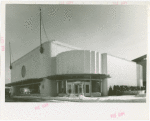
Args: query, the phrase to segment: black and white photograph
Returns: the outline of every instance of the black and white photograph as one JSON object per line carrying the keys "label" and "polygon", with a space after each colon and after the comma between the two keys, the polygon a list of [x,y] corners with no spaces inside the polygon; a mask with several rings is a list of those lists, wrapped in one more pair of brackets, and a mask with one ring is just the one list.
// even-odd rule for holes
{"label": "black and white photograph", "polygon": [[[49,105],[73,104],[88,105],[105,105],[108,109],[108,105],[144,105],[148,107],[149,100],[147,64],[148,52],[148,12],[149,8],[147,4],[129,4],[128,1],[113,1],[106,4],[92,4],[87,3],[77,4],[73,1],[61,1],[56,4],[5,4],[5,37],[1,36],[1,53],[5,52],[5,80],[3,81],[5,89],[3,96],[5,104],[26,104],[38,103],[34,110],[37,111],[43,110],[49,107]],[[117,107],[117,114],[115,114],[116,111],[109,114],[110,119],[124,118],[128,113],[122,110],[124,109]],[[143,110],[144,107],[139,106],[139,110]],[[145,113],[145,116],[140,118],[146,119],[147,115]],[[5,44],[2,48],[3,42],[5,40]],[[133,117],[136,119],[135,114]]]}

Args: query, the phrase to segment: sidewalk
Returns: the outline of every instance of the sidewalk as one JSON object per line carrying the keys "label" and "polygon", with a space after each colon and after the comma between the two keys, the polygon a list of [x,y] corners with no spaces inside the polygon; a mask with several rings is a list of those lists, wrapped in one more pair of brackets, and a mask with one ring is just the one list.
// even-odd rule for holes
{"label": "sidewalk", "polygon": [[115,96],[99,97],[86,97],[82,96],[76,97],[75,96],[69,97],[52,97],[48,96],[44,97],[34,96],[15,96],[12,98],[23,99],[36,99],[49,100],[53,100],[64,101],[79,102],[108,102],[106,101],[111,102],[113,102],[118,101],[116,102],[121,101],[127,101],[125,102],[134,100],[136,101],[141,100],[145,100],[146,102],[146,97],[140,97],[133,95],[126,95],[124,96]]}

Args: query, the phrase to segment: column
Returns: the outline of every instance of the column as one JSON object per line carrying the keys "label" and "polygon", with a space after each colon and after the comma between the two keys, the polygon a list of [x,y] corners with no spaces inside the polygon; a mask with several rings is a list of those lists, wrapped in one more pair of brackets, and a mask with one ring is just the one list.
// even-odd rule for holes
{"label": "column", "polygon": [[101,95],[102,93],[102,87],[103,89],[102,84],[102,78],[100,82],[101,86]]}
{"label": "column", "polygon": [[76,94],[74,93],[75,91],[74,86],[74,82],[72,85],[72,94]]}
{"label": "column", "polygon": [[59,89],[58,80],[57,82],[57,95],[59,91]]}
{"label": "column", "polygon": [[102,87],[103,87],[102,90],[102,95],[104,96],[108,96],[108,81],[106,77],[104,80],[103,78]]}
{"label": "column", "polygon": [[84,96],[84,84],[82,82],[82,93]]}
{"label": "column", "polygon": [[90,96],[92,96],[92,86],[91,75],[90,78]]}
{"label": "column", "polygon": [[68,94],[67,89],[67,79],[66,82],[66,94]]}

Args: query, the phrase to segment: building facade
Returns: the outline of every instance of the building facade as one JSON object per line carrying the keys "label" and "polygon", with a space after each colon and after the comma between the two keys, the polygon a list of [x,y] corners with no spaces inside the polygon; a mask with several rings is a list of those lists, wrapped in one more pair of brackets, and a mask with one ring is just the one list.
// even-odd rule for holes
{"label": "building facade", "polygon": [[147,61],[147,55],[144,55],[140,57],[133,60],[131,60],[142,66],[143,70],[142,74],[143,73],[142,77],[143,75],[143,86],[147,87],[146,86],[146,79],[147,75],[146,77],[147,73],[146,75],[147,65],[146,67]]}
{"label": "building facade", "polygon": [[137,64],[134,62],[115,57],[106,53],[102,54],[99,52],[87,50],[83,50],[57,41],[49,41],[42,44],[44,51],[43,53],[40,53],[40,46],[36,48],[24,56],[12,63],[11,76],[11,83],[5,85],[12,87],[12,95],[24,95],[24,93],[31,95],[56,96],[63,96],[71,94],[77,95],[81,94],[85,96],[108,96],[108,91],[110,86],[119,85],[139,86],[143,86],[142,73],[142,66]]}

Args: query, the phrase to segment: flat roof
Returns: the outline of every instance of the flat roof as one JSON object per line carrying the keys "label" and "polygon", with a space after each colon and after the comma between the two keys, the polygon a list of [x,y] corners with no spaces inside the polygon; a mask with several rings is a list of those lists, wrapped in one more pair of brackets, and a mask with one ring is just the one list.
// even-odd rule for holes
{"label": "flat roof", "polygon": [[46,77],[38,78],[23,80],[21,80],[19,81],[6,84],[4,85],[8,87],[13,86],[28,84],[36,83],[40,82],[45,78],[47,78],[51,80],[62,80],[77,79],[88,79],[86,80],[95,79],[100,79],[111,78],[110,75],[104,74],[64,74],[60,75],[54,75]]}
{"label": "flat roof", "polygon": [[62,74],[60,75],[54,75],[49,77],[49,79],[56,80],[63,80],[76,79],[99,79],[110,78],[110,76],[105,74]]}
{"label": "flat roof", "polygon": [[138,62],[143,60],[148,57],[147,56],[147,55],[144,55],[140,57],[133,60],[131,61]]}
{"label": "flat roof", "polygon": [[36,79],[32,79],[22,80],[18,81],[5,84],[6,87],[15,86],[26,84],[37,83],[42,81],[44,79],[42,78],[38,78]]}

